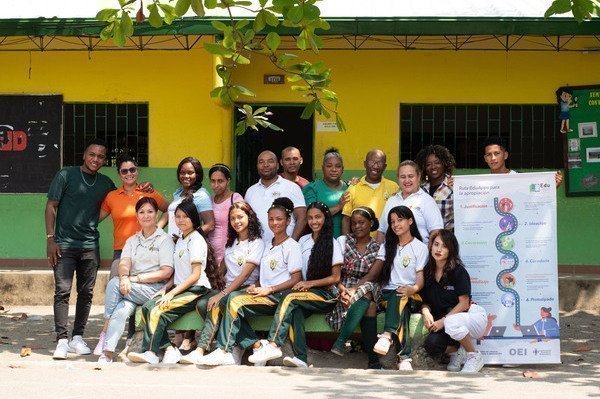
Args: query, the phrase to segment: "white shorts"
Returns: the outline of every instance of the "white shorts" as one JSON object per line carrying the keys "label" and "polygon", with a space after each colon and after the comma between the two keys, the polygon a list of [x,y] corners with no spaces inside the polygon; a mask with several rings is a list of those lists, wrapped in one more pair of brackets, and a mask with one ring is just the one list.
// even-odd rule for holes
{"label": "white shorts", "polygon": [[485,310],[480,306],[476,304],[472,304],[467,312],[458,313],[447,316],[444,322],[445,331],[453,340],[460,341],[468,335],[473,338],[476,339],[483,336],[487,323],[487,315]]}

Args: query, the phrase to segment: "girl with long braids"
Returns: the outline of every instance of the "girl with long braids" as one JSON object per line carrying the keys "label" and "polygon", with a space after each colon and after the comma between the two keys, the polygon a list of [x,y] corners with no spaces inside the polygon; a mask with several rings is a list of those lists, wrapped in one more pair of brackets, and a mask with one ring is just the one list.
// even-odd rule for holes
{"label": "girl with long braids", "polygon": [[222,285],[219,280],[217,267],[211,247],[207,244],[206,235],[201,228],[200,216],[194,203],[190,200],[184,200],[175,208],[175,221],[182,234],[178,239],[175,245],[174,256],[174,273],[164,287],[156,293],[155,297],[142,307],[142,313],[145,324],[142,353],[129,352],[128,357],[132,362],[155,364],[159,362],[158,351],[165,349],[163,363],[177,363],[181,358],[180,350],[172,345],[167,332],[168,325],[187,313],[194,310],[198,299],[208,293],[212,287],[220,289]]}
{"label": "girl with long braids", "polygon": [[217,334],[217,348],[209,354],[198,359],[198,364],[215,366],[235,364],[234,349],[239,353],[248,348],[252,348],[255,352],[260,350],[264,344],[268,344],[266,340],[259,340],[247,319],[263,315],[274,315],[278,305],[283,297],[283,293],[295,286],[301,280],[302,260],[302,252],[298,243],[286,233],[286,228],[290,224],[294,207],[294,203],[288,197],[280,197],[274,200],[268,211],[268,225],[274,236],[270,244],[266,244],[260,264],[259,273],[259,280],[244,290],[229,293]]}
{"label": "girl with long braids", "polygon": [[382,369],[379,358],[373,351],[373,347],[377,339],[377,304],[381,295],[381,290],[379,284],[375,282],[366,282],[359,284],[360,280],[367,274],[374,264],[381,245],[369,234],[378,229],[379,223],[374,211],[368,207],[358,207],[352,211],[350,220],[351,234],[340,236],[337,240],[343,254],[344,262],[342,269],[341,280],[337,287],[340,295],[339,301],[333,311],[327,315],[326,319],[334,330],[339,331],[339,335],[332,347],[331,352],[339,356],[343,356],[346,342],[360,324],[363,341],[363,348],[368,356],[368,368]]}
{"label": "girl with long braids", "polygon": [[481,354],[475,350],[474,340],[484,335],[487,324],[487,316],[485,310],[480,306],[470,302],[471,296],[471,288],[470,277],[459,256],[459,247],[458,242],[454,234],[446,230],[439,230],[433,234],[430,246],[431,257],[424,269],[425,285],[422,292],[423,302],[422,310],[424,325],[430,332],[424,343],[424,347],[431,356],[437,356],[446,353],[451,357],[446,370],[477,373],[483,366],[483,359]]}
{"label": "girl with long braids", "polygon": [[409,325],[411,313],[420,311],[421,299],[417,293],[421,290],[424,284],[423,269],[428,259],[428,248],[422,241],[412,210],[405,206],[398,206],[391,209],[386,217],[389,227],[386,232],[384,245],[381,246],[375,263],[369,272],[359,283],[366,281],[378,281],[382,288],[382,298],[386,307],[384,329],[373,349],[377,354],[386,355],[391,345],[395,340],[399,345],[399,370],[412,370],[410,355],[411,351],[409,335]]}
{"label": "girl with long braids", "polygon": [[[221,263],[221,269],[225,269],[225,288],[221,291],[215,291],[199,300],[196,306],[196,311],[204,317],[204,326],[201,332],[197,349],[182,358],[181,363],[198,363],[199,359],[209,350],[216,334],[222,314],[221,310],[226,306],[229,294],[235,291],[244,289],[257,282],[259,275],[259,267],[264,249],[264,243],[261,232],[261,226],[257,216],[248,203],[243,201],[233,202],[229,209],[227,239],[225,244],[224,257]],[[241,354],[234,351],[234,354],[240,354],[236,359],[236,363],[241,360]]]}
{"label": "girl with long braids", "polygon": [[340,280],[343,257],[336,240],[334,239],[332,215],[327,205],[321,202],[313,202],[307,208],[307,220],[311,233],[300,238],[299,243],[302,249],[303,266],[302,271],[303,280],[295,284],[290,291],[286,292],[279,304],[269,333],[268,342],[247,359],[253,363],[260,363],[275,359],[282,356],[281,348],[289,334],[295,356],[283,358],[284,366],[307,368],[307,349],[304,326],[304,318],[314,313],[329,313],[337,303],[337,296],[334,292],[333,288]]}

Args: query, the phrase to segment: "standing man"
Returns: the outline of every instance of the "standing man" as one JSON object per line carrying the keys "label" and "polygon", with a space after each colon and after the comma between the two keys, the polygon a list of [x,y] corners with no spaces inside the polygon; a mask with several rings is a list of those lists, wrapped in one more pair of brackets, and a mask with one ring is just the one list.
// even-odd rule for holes
{"label": "standing man", "polygon": [[291,222],[287,228],[287,234],[297,241],[301,236],[306,224],[306,206],[305,201],[299,186],[282,177],[277,174],[278,168],[278,161],[276,155],[270,151],[264,151],[258,155],[257,164],[257,169],[260,177],[259,181],[248,189],[245,196],[245,201],[249,203],[257,215],[261,224],[263,232],[262,237],[266,244],[271,245],[273,234],[268,226],[268,211],[275,199],[281,197],[287,197],[294,203],[293,216]]}
{"label": "standing man", "polygon": [[[387,166],[385,153],[377,148],[368,152],[365,159],[364,164],[366,174],[355,184],[348,187],[349,199],[343,208],[342,233],[347,235],[350,231],[350,217],[354,209],[360,206],[365,206],[371,208],[379,219],[388,198],[394,194],[399,190],[398,184],[382,176]],[[376,238],[376,232],[372,232],[372,237]]]}
{"label": "standing man", "polygon": [[[57,344],[53,359],[67,359],[67,351],[83,355],[92,353],[82,338],[88,319],[99,262],[99,233],[97,229],[101,203],[109,192],[116,188],[111,179],[97,172],[105,163],[107,148],[106,143],[100,139],[93,139],[87,146],[83,155],[83,164],[78,167],[65,167],[56,174],[49,189],[45,215],[48,263],[53,267],[55,283],[54,308],[55,329],[57,336]],[[70,343],[68,339],[68,321],[69,301],[74,274],[77,280],[77,296],[75,320]]]}
{"label": "standing man", "polygon": [[[490,169],[490,174],[509,174],[518,173],[515,171],[510,169],[506,166],[506,162],[509,156],[509,148],[505,140],[498,136],[489,136],[484,143],[484,159]],[[555,182],[557,189],[562,184],[563,178],[561,170],[555,173]]]}
{"label": "standing man", "polygon": [[303,162],[303,159],[300,152],[297,148],[289,146],[283,149],[281,153],[281,158],[280,162],[283,168],[283,173],[280,174],[282,177],[297,184],[301,189],[309,183],[308,180],[298,175],[299,169]]}

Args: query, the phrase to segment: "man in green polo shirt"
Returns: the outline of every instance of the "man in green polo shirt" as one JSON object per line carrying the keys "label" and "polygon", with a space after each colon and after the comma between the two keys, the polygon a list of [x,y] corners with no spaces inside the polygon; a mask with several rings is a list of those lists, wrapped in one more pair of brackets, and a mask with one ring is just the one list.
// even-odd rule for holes
{"label": "man in green polo shirt", "polygon": [[[76,167],[65,167],[56,174],[49,189],[45,215],[48,263],[53,267],[55,283],[54,308],[55,329],[57,336],[57,345],[53,359],[66,359],[68,351],[79,354],[87,354],[91,352],[82,338],[89,314],[99,262],[99,233],[97,229],[100,207],[108,192],[116,188],[112,180],[97,172],[105,163],[107,148],[106,143],[100,139],[94,139],[87,146],[83,155],[83,165]],[[75,320],[71,342],[68,341],[68,310],[70,294],[74,275],[77,279],[77,296]]]}

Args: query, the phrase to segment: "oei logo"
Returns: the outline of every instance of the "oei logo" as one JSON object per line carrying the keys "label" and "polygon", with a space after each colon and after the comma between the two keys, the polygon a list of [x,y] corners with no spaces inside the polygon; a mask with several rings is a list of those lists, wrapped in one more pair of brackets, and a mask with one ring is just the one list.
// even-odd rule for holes
{"label": "oei logo", "polygon": [[530,183],[529,190],[531,192],[539,192],[543,190],[547,189],[551,187],[551,185],[547,183],[532,183],[531,185]]}

